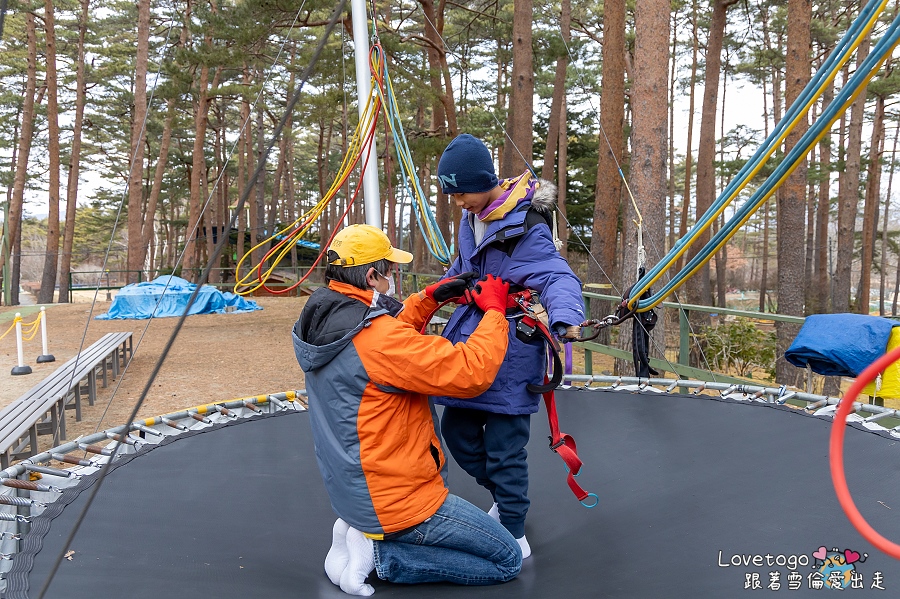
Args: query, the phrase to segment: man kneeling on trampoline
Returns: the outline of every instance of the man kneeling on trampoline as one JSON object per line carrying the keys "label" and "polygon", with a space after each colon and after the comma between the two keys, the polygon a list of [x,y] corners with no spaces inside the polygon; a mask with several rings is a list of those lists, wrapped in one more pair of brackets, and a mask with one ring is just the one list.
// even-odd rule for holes
{"label": "man kneeling on trampoline", "polygon": [[393,248],[383,231],[368,225],[349,225],[335,236],[327,254],[326,287],[313,292],[292,331],[295,354],[306,376],[310,419],[317,460],[333,508],[339,517],[334,524],[332,545],[325,559],[325,570],[330,580],[348,594],[369,596],[375,589],[364,581],[374,568],[379,578],[396,583],[450,582],[467,585],[486,585],[509,581],[518,575],[523,557],[518,543],[504,527],[480,509],[447,491],[446,461],[435,426],[436,415],[428,395],[478,396],[492,384],[506,354],[508,326],[505,313],[508,284],[490,275],[467,294],[486,313],[477,328],[464,343],[453,344],[443,337],[420,334],[426,319],[441,302],[462,297],[468,288],[465,275],[439,281],[401,303],[391,297],[394,291],[393,269],[396,263],[410,263],[412,254]]}

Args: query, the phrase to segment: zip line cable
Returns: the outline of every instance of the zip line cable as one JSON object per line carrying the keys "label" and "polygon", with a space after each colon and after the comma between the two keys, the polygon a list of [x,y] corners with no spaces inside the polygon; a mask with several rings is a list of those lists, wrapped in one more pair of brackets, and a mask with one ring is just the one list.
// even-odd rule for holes
{"label": "zip line cable", "polygon": [[[138,412],[143,403],[187,317],[189,311],[196,299],[203,282],[208,276],[227,242],[227,237],[223,235],[219,240],[202,273],[198,284],[191,295],[185,308],[174,328],[143,389],[125,425],[135,420]],[[344,8],[347,0],[340,0],[333,13],[307,67],[304,71],[297,89],[287,106],[275,130],[269,143],[260,157],[251,180],[256,179],[265,167],[266,161],[271,150],[282,131],[289,115],[293,110],[300,97],[304,86],[320,56],[328,39]],[[38,599],[43,599],[64,557],[99,490],[121,445],[121,441],[116,441],[114,447],[112,456],[103,466],[83,509],[79,514],[68,536],[63,544],[63,548],[53,563],[47,578],[39,592]],[[252,190],[248,185],[239,200],[229,222],[230,227],[233,227]]]}

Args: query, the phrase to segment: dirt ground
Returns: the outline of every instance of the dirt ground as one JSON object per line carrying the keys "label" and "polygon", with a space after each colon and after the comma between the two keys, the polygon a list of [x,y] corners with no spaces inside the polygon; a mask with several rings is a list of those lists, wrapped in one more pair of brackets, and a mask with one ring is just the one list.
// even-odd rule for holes
{"label": "dirt ground", "polygon": [[[151,417],[202,404],[261,394],[304,388],[303,374],[293,354],[290,331],[305,302],[303,298],[254,297],[263,310],[246,313],[198,315],[188,317],[159,372],[139,412],[138,417]],[[93,316],[107,312],[110,302],[100,300],[92,307],[89,298],[76,298],[76,303],[47,305],[48,351],[57,358],[54,363],[36,364],[35,359],[41,352],[40,334],[24,345],[25,363],[34,370],[30,375],[11,376],[11,369],[18,363],[14,333],[0,340],[0,409],[33,387],[78,352],[83,338],[85,347],[109,332],[133,331],[134,358],[126,372],[105,389],[98,389],[98,401],[92,408],[83,403],[83,420],[76,424],[73,411],[67,412],[67,438],[71,439],[126,423],[130,414],[176,325],[178,318],[159,318],[148,320],[95,320]],[[16,312],[21,312],[25,322],[33,321],[39,308],[35,306],[4,307],[0,308],[0,335],[8,329]]]}

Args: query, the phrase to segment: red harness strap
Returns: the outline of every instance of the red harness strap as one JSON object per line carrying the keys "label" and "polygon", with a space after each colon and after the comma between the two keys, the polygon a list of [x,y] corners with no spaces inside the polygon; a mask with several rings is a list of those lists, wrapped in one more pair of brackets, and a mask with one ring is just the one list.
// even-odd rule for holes
{"label": "red harness strap", "polygon": [[582,502],[589,497],[589,493],[584,490],[577,482],[575,478],[579,473],[583,464],[577,454],[577,447],[574,439],[571,435],[560,432],[553,390],[543,394],[543,398],[546,406],[550,431],[550,448],[562,458],[568,470],[567,483],[578,500]]}
{"label": "red harness strap", "polygon": [[[552,389],[543,393],[543,397],[546,407],[550,432],[550,448],[562,458],[568,470],[567,483],[579,502],[586,507],[591,508],[597,505],[599,499],[595,494],[586,492],[574,478],[579,474],[583,463],[577,454],[577,447],[574,439],[570,434],[560,432],[555,401],[554,391]],[[555,350],[552,346],[553,340],[549,331],[543,323],[537,321],[536,325],[551,345],[551,350]],[[590,497],[594,498],[594,504],[583,503]],[[549,377],[545,376],[545,384],[549,382]]]}

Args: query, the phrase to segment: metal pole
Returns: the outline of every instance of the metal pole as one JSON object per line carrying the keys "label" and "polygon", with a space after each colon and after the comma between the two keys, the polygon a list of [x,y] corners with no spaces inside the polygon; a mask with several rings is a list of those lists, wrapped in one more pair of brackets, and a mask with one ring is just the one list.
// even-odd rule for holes
{"label": "metal pole", "polygon": [[[369,52],[366,4],[364,0],[351,0],[351,13],[354,44],[359,116],[362,118],[366,103],[372,91],[369,63]],[[366,223],[381,229],[383,225],[381,215],[381,209],[378,176],[376,160],[377,155],[374,137],[368,153],[367,165],[363,175],[363,188]]]}
{"label": "metal pole", "polygon": [[40,315],[41,319],[40,326],[41,324],[42,347],[42,354],[36,359],[37,363],[47,363],[55,361],[55,357],[48,352],[48,336],[46,322],[46,313],[45,309],[42,305]]}
{"label": "metal pole", "polygon": [[32,370],[30,366],[24,364],[24,357],[21,318],[21,313],[16,313],[15,318],[15,327],[17,346],[17,366],[13,367],[11,374],[12,376],[32,374]]}

